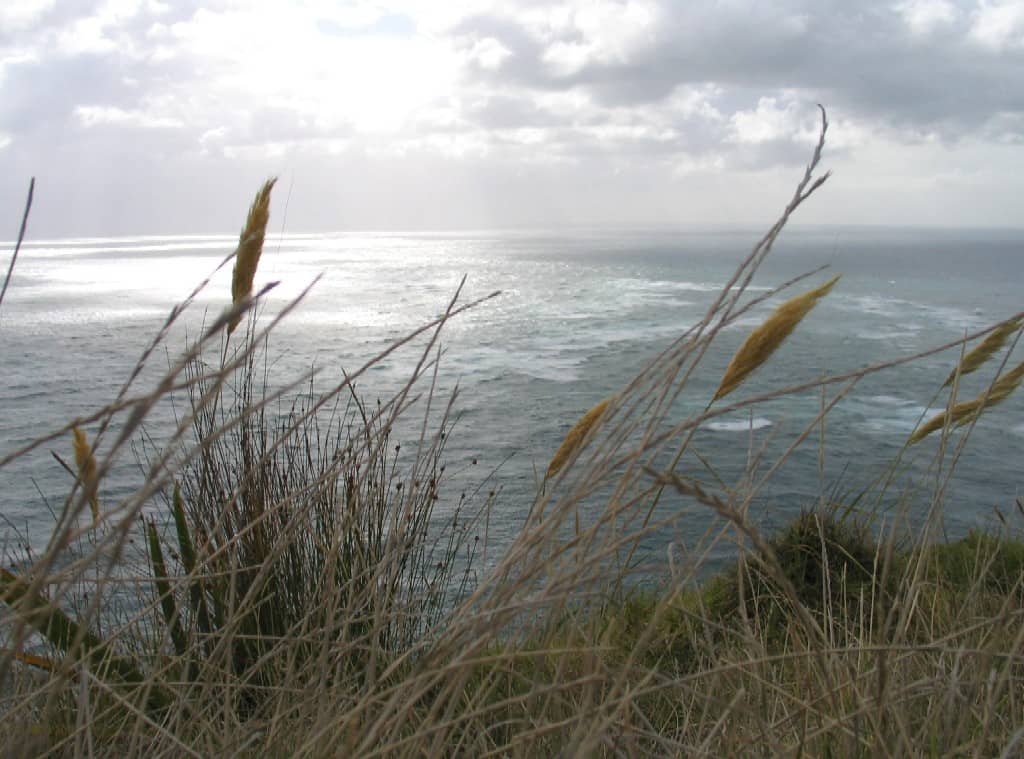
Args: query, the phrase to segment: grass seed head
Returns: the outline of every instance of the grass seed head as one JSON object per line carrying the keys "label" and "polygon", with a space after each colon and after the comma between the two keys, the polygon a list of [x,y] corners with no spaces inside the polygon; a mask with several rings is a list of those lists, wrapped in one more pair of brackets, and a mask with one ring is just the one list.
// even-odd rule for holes
{"label": "grass seed head", "polygon": [[[277,178],[268,179],[257,193],[250,208],[245,225],[240,235],[232,277],[232,304],[236,305],[250,296],[252,291],[255,275],[262,251],[269,215],[269,206],[271,191]],[[228,329],[229,335],[237,328],[242,318],[240,314],[231,320]]]}
{"label": "grass seed head", "polygon": [[97,463],[85,432],[77,426],[72,429],[75,460],[81,482],[89,502],[94,522],[99,519],[99,507],[97,491]]}
{"label": "grass seed head", "polygon": [[753,372],[767,360],[823,296],[827,295],[841,276],[836,276],[818,288],[792,298],[779,306],[771,316],[751,333],[737,352],[728,366],[714,397],[714,401],[720,399],[736,388]]}
{"label": "grass seed head", "polygon": [[1004,323],[994,330],[978,345],[964,356],[958,367],[950,373],[943,386],[948,386],[952,384],[958,373],[961,377],[977,370],[994,355],[1003,348],[1009,338],[1024,325],[1024,318],[1019,317]]}
{"label": "grass seed head", "polygon": [[569,431],[550,462],[546,475],[547,479],[558,473],[584,442],[588,434],[602,419],[614,396],[609,396],[598,403],[587,412],[580,419]]}
{"label": "grass seed head", "polygon": [[985,409],[995,406],[1005,400],[1014,392],[1024,379],[1024,361],[1013,369],[1000,376],[992,385],[987,394],[984,392],[975,399],[955,404],[953,408],[939,413],[928,420],[912,434],[909,441],[912,445],[932,433],[949,425],[962,426],[970,422]]}

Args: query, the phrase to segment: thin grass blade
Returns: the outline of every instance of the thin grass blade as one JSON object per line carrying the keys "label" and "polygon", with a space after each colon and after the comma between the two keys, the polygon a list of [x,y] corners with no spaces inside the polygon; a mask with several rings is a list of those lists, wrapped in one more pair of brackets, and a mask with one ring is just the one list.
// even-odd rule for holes
{"label": "thin grass blade", "polygon": [[183,656],[187,648],[187,641],[184,633],[180,625],[177,606],[174,599],[158,534],[154,523],[150,521],[146,526],[146,531],[151,562],[153,567],[154,579],[163,615],[167,624],[175,651],[179,656]]}
{"label": "thin grass blade", "polygon": [[188,525],[179,485],[175,483],[172,500],[172,511],[182,564],[189,579],[189,598],[192,611],[196,617],[200,631],[205,634],[211,632],[209,614],[202,585],[199,578],[195,576],[196,558],[194,546]]}

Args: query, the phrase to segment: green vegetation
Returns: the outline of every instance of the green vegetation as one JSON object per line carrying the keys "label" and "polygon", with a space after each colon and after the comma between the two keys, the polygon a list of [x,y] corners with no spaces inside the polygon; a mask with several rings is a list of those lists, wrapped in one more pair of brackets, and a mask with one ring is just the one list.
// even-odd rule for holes
{"label": "green vegetation", "polygon": [[[743,343],[704,412],[681,419],[675,402],[721,331],[753,306],[805,278],[752,298],[746,289],[792,213],[825,181],[814,178],[827,124],[820,144],[784,215],[739,266],[704,318],[640,370],[632,382],[583,415],[556,452],[519,533],[485,572],[478,558],[496,487],[457,488],[444,456],[456,399],[438,392],[439,336],[464,309],[457,293],[443,314],[365,365],[333,379],[316,369],[278,385],[270,378],[269,336],[298,300],[271,319],[255,317],[253,284],[269,214],[271,180],[260,190],[239,239],[229,309],[195,338],[152,390],[134,384],[192,298],[176,309],[112,404],[0,459],[0,467],[52,440],[74,445],[76,482],[45,549],[10,561],[0,577],[4,613],[0,657],[0,743],[11,755],[222,756],[801,756],[1014,755],[1024,749],[1024,543],[1011,529],[940,543],[942,486],[923,508],[906,497],[884,513],[867,505],[891,501],[892,472],[880,472],[877,486],[842,505],[822,499],[775,535],[762,534],[752,508],[762,477],[752,468],[735,486],[721,482],[692,442],[707,420],[786,394],[811,393],[822,409],[799,438],[810,439],[861,378],[920,357],[910,356],[825,378],[802,378],[765,396],[742,398],[745,383],[836,284],[836,278],[787,300]],[[957,349],[966,358],[952,374],[946,414],[921,426],[899,456],[924,455],[933,439],[936,484],[942,485],[977,416],[1015,391],[1019,369],[1004,370],[1024,322],[1019,314],[967,338],[984,346],[966,353],[964,340],[928,352]],[[355,388],[370,368],[396,350],[415,351],[414,369],[403,388],[371,405]],[[640,562],[642,540],[686,520],[710,526],[700,540],[672,546],[669,563],[655,573]],[[145,476],[139,490],[117,501],[103,488],[112,460],[141,438]],[[154,441],[143,425],[156,403],[174,392],[187,399],[173,430]],[[960,377],[1001,363],[976,401],[956,403]],[[724,543],[734,546],[732,563],[712,574],[707,557]],[[793,453],[790,448],[768,466],[771,472]]]}

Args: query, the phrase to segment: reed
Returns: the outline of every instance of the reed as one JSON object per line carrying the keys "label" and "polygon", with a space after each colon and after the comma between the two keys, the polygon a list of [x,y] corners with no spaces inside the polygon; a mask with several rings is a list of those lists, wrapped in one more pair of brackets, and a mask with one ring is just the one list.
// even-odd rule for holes
{"label": "reed", "polygon": [[734,356],[727,368],[713,399],[719,400],[734,390],[775,352],[803,319],[814,307],[818,301],[830,292],[841,276],[837,276],[817,288],[794,297],[784,303],[761,325],[751,333]]}
{"label": "reed", "polygon": [[550,462],[546,474],[546,479],[556,475],[566,464],[583,446],[592,430],[596,428],[603,418],[610,404],[614,401],[614,396],[609,396],[599,402],[583,415],[568,432]]}
{"label": "reed", "polygon": [[964,356],[956,368],[952,370],[944,383],[943,387],[950,386],[958,376],[963,377],[976,371],[1004,347],[1008,339],[1024,325],[1024,319],[1017,317],[1002,324],[995,329],[978,345]]}
{"label": "reed", "polygon": [[991,386],[988,391],[971,400],[955,404],[952,408],[935,415],[919,427],[908,440],[912,444],[918,442],[932,433],[949,425],[962,426],[972,421],[983,411],[1005,401],[1017,388],[1024,377],[1024,361],[1013,369],[1002,374]]}
{"label": "reed", "polygon": [[[269,216],[269,206],[272,190],[276,182],[276,178],[268,179],[257,193],[249,210],[245,225],[241,232],[235,255],[235,262],[232,275],[232,303],[236,308],[251,296],[256,272],[262,252]],[[241,321],[243,314],[239,313],[231,318],[228,328],[229,335],[235,330]]]}
{"label": "reed", "polygon": [[80,481],[89,503],[94,524],[99,518],[98,484],[97,477],[97,464],[92,448],[89,443],[86,433],[77,426],[72,429],[74,455]]}

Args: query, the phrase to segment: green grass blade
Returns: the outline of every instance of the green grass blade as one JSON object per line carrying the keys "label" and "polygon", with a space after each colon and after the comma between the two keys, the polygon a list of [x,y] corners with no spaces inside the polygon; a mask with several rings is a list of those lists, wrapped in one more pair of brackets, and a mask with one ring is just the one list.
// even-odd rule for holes
{"label": "green grass blade", "polygon": [[155,524],[151,520],[146,526],[146,530],[151,561],[153,566],[154,580],[163,614],[169,629],[172,642],[176,653],[180,656],[184,656],[187,648],[187,641],[180,625],[177,608],[169,582],[167,570]]}
{"label": "green grass blade", "polygon": [[196,561],[196,554],[185,513],[179,486],[175,484],[173,496],[172,510],[182,563],[185,570],[189,577],[189,597],[191,608],[197,619],[200,632],[208,635],[211,630],[208,610],[202,586],[198,578],[194,576]]}
{"label": "green grass blade", "polygon": [[[0,600],[9,607],[65,655],[81,655],[87,657],[100,676],[112,671],[125,682],[138,684],[145,683],[145,678],[129,659],[110,654],[106,643],[69,617],[66,613],[40,594],[30,592],[27,581],[0,567]],[[148,694],[148,706],[152,709],[160,709],[170,703],[170,698],[164,689],[154,686]]]}
{"label": "green grass blade", "polygon": [[77,640],[86,651],[94,651],[103,648],[104,644],[99,638],[84,629],[64,612],[39,594],[33,595],[29,593],[27,582],[5,569],[0,568],[0,599],[13,609],[17,603],[22,605],[16,610],[21,613],[26,621],[57,648],[68,654],[71,647]]}

